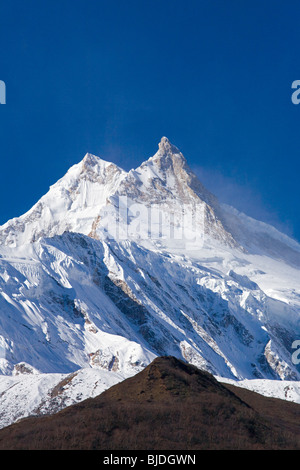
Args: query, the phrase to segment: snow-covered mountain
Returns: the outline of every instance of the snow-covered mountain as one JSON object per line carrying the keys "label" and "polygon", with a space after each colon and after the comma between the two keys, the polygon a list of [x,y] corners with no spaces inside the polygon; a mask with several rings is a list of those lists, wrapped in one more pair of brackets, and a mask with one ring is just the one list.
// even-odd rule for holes
{"label": "snow-covered mountain", "polygon": [[[293,390],[299,390],[300,369],[292,358],[294,341],[300,337],[300,245],[274,228],[222,204],[201,183],[189,167],[181,152],[163,136],[157,153],[134,170],[127,172],[115,165],[90,154],[72,168],[25,214],[9,221],[0,228],[0,410],[0,422],[2,426],[30,413],[52,411],[102,391],[112,384],[141,370],[157,355],[171,355],[181,358],[224,379],[259,384],[282,395],[281,383],[291,381]],[[298,400],[299,394],[295,392],[291,398]]]}

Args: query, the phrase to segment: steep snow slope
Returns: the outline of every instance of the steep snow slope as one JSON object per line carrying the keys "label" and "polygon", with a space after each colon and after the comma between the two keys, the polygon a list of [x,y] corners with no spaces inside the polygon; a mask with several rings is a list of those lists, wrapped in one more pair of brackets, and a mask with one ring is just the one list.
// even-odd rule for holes
{"label": "steep snow slope", "polygon": [[44,236],[53,236],[68,231],[79,232],[88,235],[93,229],[93,224],[99,216],[102,207],[106,205],[108,197],[115,192],[121,180],[126,176],[126,172],[115,165],[90,154],[86,154],[81,162],[71,167],[64,177],[50,187],[48,193],[39,200],[27,213],[20,217],[12,219],[0,228],[0,245],[15,247],[33,242]]}
{"label": "steep snow slope", "polygon": [[51,391],[59,381],[73,374],[80,374],[99,391],[113,383],[139,371],[156,356],[165,354],[180,357],[218,376],[244,384],[255,379],[255,387],[283,390],[281,386],[272,386],[279,381],[300,381],[300,367],[292,362],[293,343],[300,335],[299,244],[271,227],[219,203],[194,175],[181,152],[163,137],[157,153],[129,173],[88,153],[79,164],[73,166],[30,211],[0,227],[0,370],[0,389],[7,411],[3,414],[2,425],[16,418],[15,401],[32,384],[33,395],[29,394],[19,412],[23,417],[37,407],[41,410],[57,409],[70,401],[86,397],[86,392],[71,392],[68,386],[59,405],[52,404]]}
{"label": "steep snow slope", "polygon": [[299,243],[279,231],[273,227],[263,222],[258,221],[246,215],[227,205],[222,204],[222,219],[226,226],[230,227],[230,230],[236,240],[250,253],[273,258],[296,267],[300,269],[300,247]]}
{"label": "steep snow slope", "polygon": [[97,396],[105,390],[128,377],[117,372],[98,369],[84,368],[70,374],[40,373],[30,373],[31,369],[26,364],[22,364],[22,368],[23,372],[12,376],[0,376],[0,428],[7,426],[18,420],[31,415],[51,414],[57,412],[65,407],[76,403],[85,399]]}
{"label": "steep snow slope", "polygon": [[[22,360],[42,372],[70,372],[90,364],[123,371],[140,363],[144,365],[155,355],[170,354],[183,357],[198,366],[225,377],[248,378],[254,377],[296,379],[300,375],[291,360],[291,347],[299,320],[297,309],[281,301],[268,297],[255,282],[231,269],[227,274],[212,268],[213,260],[206,257],[204,264],[189,256],[151,251],[132,242],[108,242],[95,240],[80,234],[67,233],[31,244],[31,263],[11,255],[10,260],[0,260],[1,274],[1,313],[1,322],[3,357],[1,361],[2,373],[8,373]],[[240,261],[232,256],[226,260],[227,269]]]}

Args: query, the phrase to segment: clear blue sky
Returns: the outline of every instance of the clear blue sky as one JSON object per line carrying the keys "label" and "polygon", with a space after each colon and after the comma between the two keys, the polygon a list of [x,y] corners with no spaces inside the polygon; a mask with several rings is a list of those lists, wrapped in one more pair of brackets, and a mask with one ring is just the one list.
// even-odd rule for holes
{"label": "clear blue sky", "polygon": [[222,199],[255,217],[271,222],[300,240],[299,185],[300,157],[300,107],[291,103],[291,83],[300,78],[300,2],[291,0],[184,0],[136,1],[68,0],[16,1],[0,2],[0,79],[5,81],[7,89],[7,105],[0,105],[0,224],[27,211],[70,166],[80,161],[87,151],[115,162],[128,171],[156,152],[158,142],[164,134],[181,150],[206,185]]}

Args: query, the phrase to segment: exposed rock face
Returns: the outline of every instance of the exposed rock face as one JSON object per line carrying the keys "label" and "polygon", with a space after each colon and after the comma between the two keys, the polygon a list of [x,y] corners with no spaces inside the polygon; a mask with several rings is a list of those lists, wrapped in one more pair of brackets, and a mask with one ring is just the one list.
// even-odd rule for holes
{"label": "exposed rock face", "polygon": [[18,375],[22,374],[26,375],[33,374],[37,374],[38,372],[37,370],[30,365],[23,362],[20,363],[16,364],[15,365],[13,371],[13,375]]}

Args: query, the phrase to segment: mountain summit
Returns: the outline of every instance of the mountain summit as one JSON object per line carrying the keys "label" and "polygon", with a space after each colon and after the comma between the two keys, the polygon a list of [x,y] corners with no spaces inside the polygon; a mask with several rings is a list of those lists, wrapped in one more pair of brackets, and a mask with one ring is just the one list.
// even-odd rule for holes
{"label": "mountain summit", "polygon": [[178,148],[171,144],[167,137],[162,137],[161,141],[160,141],[158,146],[159,150],[150,160],[158,166],[160,170],[164,169],[165,170],[171,167],[175,172],[178,165],[182,166],[186,164],[186,160],[182,153],[178,149]]}

